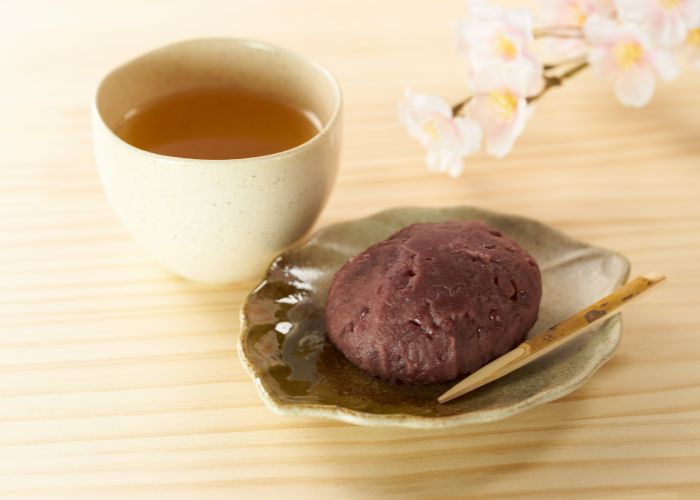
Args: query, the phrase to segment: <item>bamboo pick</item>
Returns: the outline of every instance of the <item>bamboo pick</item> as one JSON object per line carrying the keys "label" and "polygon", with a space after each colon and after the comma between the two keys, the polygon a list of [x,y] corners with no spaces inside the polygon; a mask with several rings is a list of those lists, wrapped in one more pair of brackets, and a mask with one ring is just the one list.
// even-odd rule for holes
{"label": "bamboo pick", "polygon": [[592,327],[613,315],[625,305],[665,279],[663,275],[656,273],[649,273],[634,279],[593,304],[555,325],[527,340],[514,349],[494,360],[473,373],[438,397],[438,403],[445,403],[493,381],[539,358],[549,352],[567,343],[581,335]]}

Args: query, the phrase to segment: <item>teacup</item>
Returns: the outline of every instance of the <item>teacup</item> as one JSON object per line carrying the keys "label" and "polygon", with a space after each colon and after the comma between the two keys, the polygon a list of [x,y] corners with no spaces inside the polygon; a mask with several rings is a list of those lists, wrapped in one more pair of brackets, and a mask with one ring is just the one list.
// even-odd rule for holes
{"label": "teacup", "polygon": [[[104,78],[97,89],[93,109],[94,149],[101,181],[109,202],[135,240],[164,267],[190,280],[213,283],[231,283],[258,276],[275,255],[301,238],[315,222],[330,194],[338,169],[341,135],[341,92],[337,81],[325,68],[299,55],[263,42],[238,39],[202,39],[181,42],[152,51],[115,69]],[[317,135],[299,146],[277,153],[259,157],[225,160],[200,160],[160,155],[133,147],[115,134],[115,128],[129,111],[161,96],[197,87],[230,84],[270,93],[315,113],[322,125]]]}

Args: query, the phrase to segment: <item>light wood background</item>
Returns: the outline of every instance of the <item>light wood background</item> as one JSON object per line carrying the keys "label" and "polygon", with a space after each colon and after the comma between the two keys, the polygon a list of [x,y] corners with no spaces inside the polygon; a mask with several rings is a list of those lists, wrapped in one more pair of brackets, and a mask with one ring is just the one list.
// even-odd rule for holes
{"label": "light wood background", "polygon": [[[688,71],[674,83],[660,85],[652,104],[641,112],[618,106],[608,84],[587,73],[543,99],[512,156],[499,162],[480,155],[469,161],[465,175],[456,180],[426,172],[418,146],[397,125],[396,103],[406,85],[458,99],[463,91],[463,65],[454,51],[453,26],[463,14],[462,1],[222,1],[128,0],[118,1],[4,1],[0,7],[0,437],[0,498],[440,498],[445,497],[592,498],[699,498],[700,483],[700,74]],[[443,431],[367,429],[330,421],[274,416],[264,407],[235,355],[240,300],[254,282],[228,287],[200,286],[170,276],[137,249],[106,204],[96,176],[90,141],[89,105],[95,84],[111,67],[149,49],[180,39],[203,36],[258,37],[304,53],[330,66],[343,84],[346,100],[344,148],[341,171],[334,194],[318,225],[358,217],[396,205],[472,204],[538,218],[579,238],[626,253],[635,271],[660,270],[669,276],[668,284],[625,312],[625,337],[617,354],[587,385],[570,396],[502,422]]]}

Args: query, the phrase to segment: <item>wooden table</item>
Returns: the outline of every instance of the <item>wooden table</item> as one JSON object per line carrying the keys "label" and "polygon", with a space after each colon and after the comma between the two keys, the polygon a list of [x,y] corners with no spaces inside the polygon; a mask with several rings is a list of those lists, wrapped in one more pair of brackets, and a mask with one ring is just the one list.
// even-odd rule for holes
{"label": "wooden table", "polygon": [[[396,103],[406,85],[458,99],[463,93],[463,63],[453,50],[453,25],[463,14],[463,2],[345,1],[257,2],[253,0],[176,2],[170,0],[103,2],[4,1],[0,29],[3,45],[0,108],[0,498],[411,498],[461,497],[668,498],[700,496],[700,314],[700,74],[688,72],[672,84],[661,84],[651,105],[640,112],[618,106],[608,84],[587,73],[545,97],[512,155],[501,162],[480,155],[469,161],[465,175],[455,180],[425,171],[421,150],[397,124]],[[346,92],[345,139],[341,171],[334,194],[317,225],[358,217],[392,206],[472,204],[538,218],[578,238],[625,253],[636,271],[659,270],[669,275],[668,284],[625,312],[625,335],[617,355],[586,386],[567,397],[502,422],[440,431],[361,428],[332,421],[275,416],[265,408],[235,355],[239,305],[253,281],[228,287],[199,286],[164,272],[137,248],[107,205],[97,179],[91,150],[89,106],[95,84],[108,69],[146,50],[175,40],[205,36],[255,37],[283,45],[321,60],[337,74]]]}

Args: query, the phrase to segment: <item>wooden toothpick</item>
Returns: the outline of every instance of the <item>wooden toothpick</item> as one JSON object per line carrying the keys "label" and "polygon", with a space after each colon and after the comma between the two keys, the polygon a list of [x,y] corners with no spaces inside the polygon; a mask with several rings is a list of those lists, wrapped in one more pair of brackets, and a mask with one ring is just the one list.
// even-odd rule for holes
{"label": "wooden toothpick", "polygon": [[569,342],[582,334],[595,325],[615,314],[625,305],[665,279],[663,275],[656,273],[650,273],[634,279],[598,301],[568,318],[527,340],[514,349],[487,364],[458,383],[438,398],[438,403],[445,403],[493,381],[539,358],[545,354]]}

